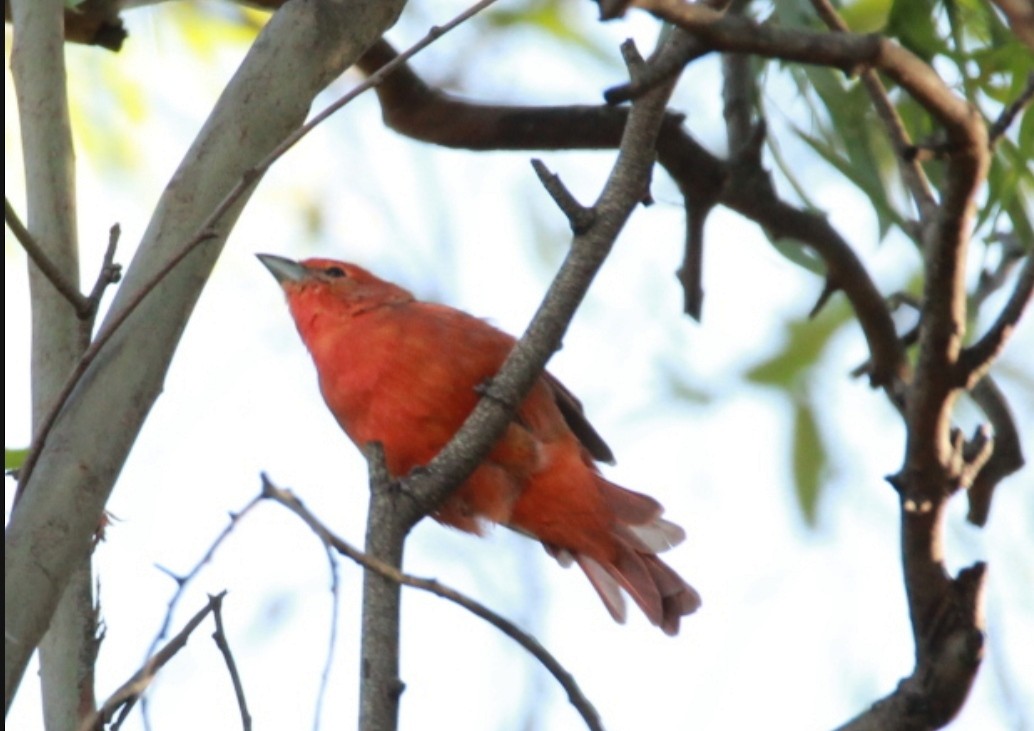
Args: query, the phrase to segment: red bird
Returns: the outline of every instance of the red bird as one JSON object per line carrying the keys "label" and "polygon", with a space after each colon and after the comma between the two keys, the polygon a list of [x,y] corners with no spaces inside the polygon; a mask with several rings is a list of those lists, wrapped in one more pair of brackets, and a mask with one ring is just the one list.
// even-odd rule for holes
{"label": "red bird", "polygon": [[[324,259],[310,259],[300,262],[262,253],[259,258],[281,284],[298,330],[315,363],[324,400],[345,432],[359,447],[373,441],[382,443],[388,469],[398,477],[428,463],[457,431],[479,400],[478,387],[494,377],[516,342],[513,337],[468,314],[446,306],[417,301],[411,293],[352,264]],[[701,606],[697,592],[656,555],[684,540],[682,528],[660,517],[663,509],[656,500],[606,481],[595,466],[595,460],[613,462],[611,451],[584,416],[580,402],[552,375],[544,373],[520,406],[512,422],[483,463],[433,514],[440,523],[479,535],[486,523],[498,523],[539,540],[562,565],[578,562],[616,622],[625,620],[624,588],[652,623],[671,636],[678,633],[680,618]]]}

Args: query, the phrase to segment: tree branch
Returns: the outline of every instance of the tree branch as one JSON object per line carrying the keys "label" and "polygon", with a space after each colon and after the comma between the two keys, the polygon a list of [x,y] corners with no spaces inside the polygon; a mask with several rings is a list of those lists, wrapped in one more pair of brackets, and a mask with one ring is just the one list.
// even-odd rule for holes
{"label": "tree branch", "polygon": [[212,636],[223,657],[230,675],[241,716],[243,731],[249,731],[252,727],[252,719],[248,709],[242,682],[224,628],[222,616],[222,602],[225,596],[225,591],[216,596],[208,595],[215,622],[215,630]]}
{"label": "tree branch", "polygon": [[[28,270],[31,310],[31,383],[32,429],[37,429],[56,400],[65,379],[89,341],[88,310],[79,289],[79,271],[75,182],[75,157],[67,95],[62,22],[64,3],[60,0],[14,1],[11,6],[14,27],[11,66],[17,99],[26,189],[27,224],[19,238],[30,255]],[[66,581],[55,596],[39,649],[42,704],[47,729],[70,729],[95,709],[93,662],[98,648],[97,610],[93,596],[91,536],[101,519],[98,512],[80,552],[69,558]],[[6,637],[10,639],[12,606],[23,601],[21,586],[5,592]],[[5,657],[5,683],[11,680],[10,656]],[[5,220],[16,220],[5,197]],[[43,540],[53,540],[59,533],[47,533]],[[5,709],[10,707],[11,694],[7,694]],[[46,270],[38,267],[37,262],[45,262]]]}
{"label": "tree branch", "polygon": [[971,389],[971,396],[989,420],[994,434],[993,451],[988,460],[976,474],[967,492],[969,506],[967,520],[976,526],[984,526],[987,521],[995,488],[1006,477],[1020,470],[1025,462],[1016,424],[1007,400],[988,374]]}
{"label": "tree branch", "polygon": [[178,587],[168,603],[161,627],[151,643],[147,651],[148,656],[153,655],[161,642],[166,636],[170,627],[175,610],[186,589],[203,568],[210,563],[216,552],[238,525],[261,501],[260,496],[249,501],[241,510],[231,513],[229,522],[212,542],[197,563],[184,575],[179,575],[166,568],[159,566],[158,568],[173,579]]}
{"label": "tree branch", "polygon": [[93,330],[95,318],[99,308],[101,300],[108,286],[118,283],[121,279],[122,271],[121,265],[115,263],[114,259],[121,234],[121,228],[117,222],[110,227],[108,242],[103,258],[101,267],[87,300],[89,307],[85,326],[89,331]]}
{"label": "tree branch", "polygon": [[[992,147],[1006,132],[1017,117],[1034,99],[1034,72],[1028,74],[1026,85],[1020,95],[1011,103],[1004,108],[999,116],[989,129],[989,143]],[[1032,12],[1032,32],[1034,32],[1034,10]]]}
{"label": "tree branch", "polygon": [[[458,605],[491,624],[518,643],[542,664],[567,692],[569,700],[582,717],[589,729],[602,731],[602,724],[594,707],[584,695],[573,677],[539,642],[508,620],[458,591],[442,584],[436,580],[416,577],[403,573],[395,566],[370,554],[358,550],[332,532],[289,490],[279,488],[262,474],[262,496],[283,505],[301,518],[324,544],[364,567],[368,573],[375,573],[398,586],[403,585],[431,593]],[[370,726],[360,726],[366,731]]]}
{"label": "tree branch", "polygon": [[7,225],[35,265],[51,283],[54,287],[76,310],[80,317],[86,316],[89,311],[89,304],[87,298],[80,293],[76,286],[67,280],[61,270],[54,264],[25,227],[18,216],[9,200],[5,196],[5,221]]}
{"label": "tree branch", "polygon": [[963,388],[969,389],[986,374],[991,365],[1001,352],[1010,336],[1029,305],[1034,294],[1034,251],[1027,254],[1015,288],[993,324],[979,340],[963,350],[958,360],[957,380]]}
{"label": "tree branch", "polygon": [[320,731],[321,727],[323,706],[329,684],[337,642],[341,596],[340,595],[340,588],[338,562],[333,551],[327,544],[325,547],[331,574],[331,595],[332,599],[330,629],[326,659],[320,679],[313,722],[313,731]]}
{"label": "tree branch", "polygon": [[85,718],[78,726],[79,731],[103,731],[103,726],[111,721],[118,710],[127,706],[132,707],[155,678],[159,670],[173,658],[187,643],[191,635],[209,613],[213,612],[217,603],[225,596],[225,591],[215,596],[210,596],[207,605],[197,612],[176,635],[157,652],[149,657],[142,666],[105,701],[100,708]]}

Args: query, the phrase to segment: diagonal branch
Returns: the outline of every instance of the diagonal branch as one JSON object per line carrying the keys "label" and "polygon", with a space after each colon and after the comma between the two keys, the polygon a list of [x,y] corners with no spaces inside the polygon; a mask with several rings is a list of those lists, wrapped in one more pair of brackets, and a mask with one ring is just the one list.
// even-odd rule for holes
{"label": "diagonal branch", "polygon": [[[1014,101],[1004,108],[999,116],[989,129],[989,144],[993,146],[1008,130],[1012,123],[1025,108],[1029,106],[1034,98],[1034,71],[1028,74],[1026,85],[1022,92]],[[1031,13],[1032,19],[1031,24],[1034,28],[1034,9]]]}
{"label": "diagonal branch", "polygon": [[209,595],[209,600],[213,613],[215,628],[213,638],[224,659],[225,664],[230,675],[241,716],[243,731],[250,731],[252,727],[252,718],[248,709],[242,681],[225,632],[222,615],[222,603],[225,596],[225,591],[215,596]]}
{"label": "diagonal branch", "polygon": [[976,474],[967,492],[969,507],[966,520],[977,526],[984,526],[987,521],[995,488],[1006,477],[1020,470],[1026,464],[1015,419],[1006,399],[988,374],[971,389],[971,396],[989,421],[993,430],[993,452]]}
{"label": "diagonal branch", "polygon": [[374,572],[398,585],[404,585],[431,593],[458,605],[491,624],[518,643],[542,664],[563,687],[573,705],[582,717],[589,729],[602,731],[602,724],[595,709],[582,692],[572,675],[533,637],[508,620],[458,591],[442,584],[436,580],[416,577],[404,573],[395,566],[359,550],[333,533],[290,490],[279,488],[263,473],[262,478],[262,497],[273,500],[289,509],[305,522],[325,545],[359,564],[369,571]]}
{"label": "diagonal branch", "polygon": [[81,318],[89,314],[89,300],[81,294],[75,285],[68,281],[60,270],[50,259],[21,221],[9,200],[5,196],[5,221],[7,225],[35,265],[51,283],[58,292],[73,306]]}
{"label": "diagonal branch", "polygon": [[993,324],[981,338],[961,352],[957,365],[957,379],[963,388],[972,388],[975,383],[985,376],[993,361],[997,358],[1034,296],[1034,251],[1027,254],[1015,288]]}
{"label": "diagonal branch", "polygon": [[209,614],[214,611],[216,605],[225,595],[225,591],[210,597],[208,603],[191,618],[180,631],[155,653],[148,658],[143,665],[106,700],[99,709],[83,720],[78,727],[79,731],[101,731],[120,709],[134,705],[154,679],[159,671],[186,645],[194,631]]}
{"label": "diagonal branch", "polygon": [[229,537],[243,519],[262,501],[257,497],[248,502],[240,511],[230,513],[230,518],[228,523],[212,542],[197,563],[185,575],[178,575],[161,566],[157,567],[175,580],[177,588],[167,605],[165,614],[161,627],[151,643],[147,651],[148,656],[153,655],[161,642],[167,635],[176,609],[186,589],[197,576],[205,566],[209,564],[220,547]]}

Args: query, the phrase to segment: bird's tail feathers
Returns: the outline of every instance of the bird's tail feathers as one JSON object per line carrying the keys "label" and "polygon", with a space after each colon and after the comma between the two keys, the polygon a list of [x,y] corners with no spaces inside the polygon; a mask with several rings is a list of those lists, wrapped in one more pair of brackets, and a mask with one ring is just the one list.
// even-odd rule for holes
{"label": "bird's tail feathers", "polygon": [[695,611],[701,604],[699,594],[680,576],[656,555],[682,542],[686,535],[681,527],[661,517],[662,507],[653,499],[618,486],[599,477],[599,488],[613,517],[610,529],[616,550],[612,560],[564,551],[550,551],[562,564],[568,565],[572,558],[582,569],[614,619],[621,624],[626,620],[626,610],[622,589],[629,594],[651,622],[670,635],[677,634],[681,617]]}

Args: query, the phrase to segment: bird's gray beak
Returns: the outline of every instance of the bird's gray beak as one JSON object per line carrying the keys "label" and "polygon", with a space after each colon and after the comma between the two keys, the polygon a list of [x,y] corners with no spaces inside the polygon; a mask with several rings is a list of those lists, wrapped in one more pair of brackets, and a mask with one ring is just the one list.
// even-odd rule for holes
{"label": "bird's gray beak", "polygon": [[299,263],[287,258],[275,255],[267,254],[256,254],[257,257],[276,279],[280,283],[301,281],[311,275],[310,272],[303,266]]}

